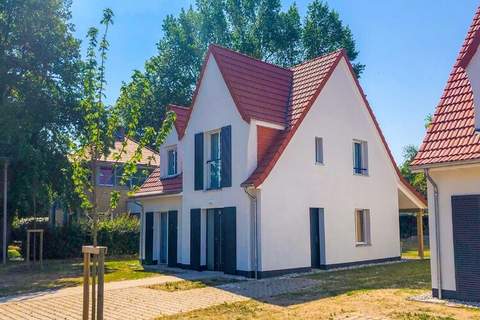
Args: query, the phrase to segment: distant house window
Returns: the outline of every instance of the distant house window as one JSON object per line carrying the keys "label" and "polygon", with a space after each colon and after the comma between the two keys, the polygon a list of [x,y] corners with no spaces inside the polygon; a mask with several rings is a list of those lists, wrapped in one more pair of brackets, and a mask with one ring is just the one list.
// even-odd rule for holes
{"label": "distant house window", "polygon": [[370,210],[366,209],[356,209],[355,212],[355,228],[356,244],[361,245],[366,245],[370,244],[371,240],[370,233]]}
{"label": "distant house window", "polygon": [[315,158],[316,164],[324,164],[323,147],[323,138],[317,137],[315,139]]}
{"label": "distant house window", "polygon": [[354,174],[361,175],[368,175],[368,146],[366,141],[354,141],[353,144],[353,170]]}
{"label": "distant house window", "polygon": [[208,182],[208,189],[216,189],[220,188],[221,184],[221,163],[220,132],[216,131],[209,134],[209,153],[208,151],[209,159],[207,162]]}
{"label": "distant house window", "polygon": [[113,186],[114,184],[114,171],[113,167],[103,166],[102,165],[99,169],[99,177],[98,179],[99,185],[104,186]]}
{"label": "distant house window", "polygon": [[150,170],[143,169],[141,168],[137,168],[137,172],[130,178],[129,185],[130,188],[136,187],[140,187],[143,184],[150,173]]}
{"label": "distant house window", "polygon": [[177,152],[176,148],[172,148],[167,151],[168,164],[167,173],[168,176],[172,176],[177,174]]}

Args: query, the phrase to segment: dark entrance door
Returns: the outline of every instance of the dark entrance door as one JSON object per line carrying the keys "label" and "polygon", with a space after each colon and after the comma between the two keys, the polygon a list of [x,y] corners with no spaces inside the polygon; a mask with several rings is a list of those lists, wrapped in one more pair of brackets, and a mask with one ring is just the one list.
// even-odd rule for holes
{"label": "dark entrance door", "polygon": [[320,247],[319,224],[319,212],[318,208],[310,208],[310,236],[311,258],[311,268],[320,268]]}
{"label": "dark entrance door", "polygon": [[209,270],[220,271],[230,274],[235,274],[236,270],[236,207],[230,207],[226,208],[207,209],[207,267]]}
{"label": "dark entrance door", "polygon": [[153,264],[153,244],[154,224],[154,216],[153,212],[147,212],[145,215],[145,264]]}
{"label": "dark entrance door", "polygon": [[467,195],[463,196],[452,196],[452,216],[454,245],[456,288],[457,299],[469,301],[480,301],[480,206],[480,195]]}
{"label": "dark entrance door", "polygon": [[177,246],[178,224],[178,218],[177,211],[169,211],[168,214],[168,267],[177,267]]}

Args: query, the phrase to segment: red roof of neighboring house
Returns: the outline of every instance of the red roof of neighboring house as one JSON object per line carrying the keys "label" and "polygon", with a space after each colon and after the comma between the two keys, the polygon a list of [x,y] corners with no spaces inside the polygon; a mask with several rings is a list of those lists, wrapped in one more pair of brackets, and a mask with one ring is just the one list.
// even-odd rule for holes
{"label": "red roof of neighboring house", "polygon": [[480,135],[475,132],[473,91],[466,72],[465,68],[476,50],[480,42],[480,7],[476,13],[472,24],[468,32],[450,76],[425,137],[417,155],[410,165],[415,166],[427,166],[432,164],[445,163],[459,161],[480,159]]}
{"label": "red roof of neighboring house", "polygon": [[176,194],[182,192],[182,174],[169,178],[160,178],[160,169],[156,168],[136,193],[135,196],[140,197],[143,193],[158,194]]}
{"label": "red roof of neighboring house", "polygon": [[168,109],[176,113],[176,119],[174,124],[178,135],[178,138],[181,139],[183,138],[185,131],[190,115],[191,111],[190,107],[181,106],[172,104],[170,104],[169,106],[168,104]]}

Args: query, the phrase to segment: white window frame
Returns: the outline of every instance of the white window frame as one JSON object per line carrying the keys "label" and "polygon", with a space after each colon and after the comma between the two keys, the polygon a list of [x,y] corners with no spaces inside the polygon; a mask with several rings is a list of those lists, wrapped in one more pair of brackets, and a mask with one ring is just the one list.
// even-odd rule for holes
{"label": "white window frame", "polygon": [[[324,153],[324,142],[322,137],[315,137],[315,164],[318,165],[323,165],[325,164]],[[320,155],[319,152],[319,144],[320,146]],[[319,154],[321,157],[320,161],[319,159]]]}
{"label": "white window frame", "polygon": [[212,146],[211,145],[211,136],[218,133],[218,150],[219,158],[220,160],[222,155],[221,152],[221,129],[216,129],[204,133],[205,140],[205,152],[204,154],[205,164],[206,182],[205,190],[216,190],[221,189],[221,170],[220,168],[219,183],[219,188],[211,188],[211,180],[210,163],[213,159],[210,159]]}
{"label": "white window frame", "polygon": [[[357,208],[354,212],[354,216],[355,238],[355,242],[356,246],[370,246],[371,244],[371,217],[370,210],[368,209],[361,209]],[[359,220],[357,216],[361,213],[362,215],[362,228],[361,232],[363,233],[363,240],[359,240],[359,236],[358,232],[359,228],[358,223]]]}
{"label": "white window frame", "polygon": [[[354,139],[352,143],[352,158],[353,162],[352,165],[353,174],[359,176],[369,176],[369,171],[368,150],[368,142],[364,140]],[[358,172],[357,171],[355,167],[356,157],[355,145],[360,143],[361,147],[361,155],[362,159],[361,160],[361,168],[359,169],[365,169],[364,171]]]}
{"label": "white window frame", "polygon": [[[173,177],[177,175],[178,175],[178,152],[177,147],[178,146],[174,145],[166,148],[166,159],[167,157],[165,172],[165,177]],[[172,152],[170,151],[174,151],[175,172],[172,174],[169,173],[169,152]]]}

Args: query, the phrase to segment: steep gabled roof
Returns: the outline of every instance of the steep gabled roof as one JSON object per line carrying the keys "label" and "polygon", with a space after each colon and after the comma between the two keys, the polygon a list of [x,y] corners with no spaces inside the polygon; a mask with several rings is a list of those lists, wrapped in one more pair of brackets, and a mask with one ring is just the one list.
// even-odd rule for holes
{"label": "steep gabled roof", "polygon": [[240,53],[221,47],[214,45],[210,45],[210,51],[216,61],[225,82],[236,105],[243,119],[248,122],[252,119],[260,120],[278,124],[285,125],[286,113],[286,108],[289,98],[289,94],[291,85],[292,71],[287,69],[252,58]]}
{"label": "steep gabled roof", "polygon": [[477,49],[480,42],[480,7],[476,13],[471,26],[468,32],[450,76],[425,137],[417,155],[410,165],[415,167],[424,166],[435,164],[480,159],[480,135],[475,132],[474,113],[474,100],[472,88],[465,69]]}
{"label": "steep gabled roof", "polygon": [[160,178],[160,169],[156,168],[140,188],[135,194],[135,197],[140,197],[144,195],[152,194],[165,195],[177,194],[182,192],[182,176],[181,174],[174,177],[164,178]]}
{"label": "steep gabled roof", "polygon": [[176,113],[176,119],[174,125],[178,135],[179,140],[183,138],[188,121],[190,116],[191,110],[192,109],[188,107],[171,104],[166,108]]}

